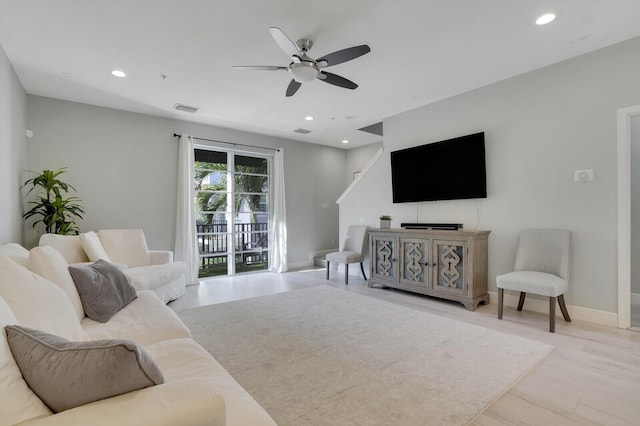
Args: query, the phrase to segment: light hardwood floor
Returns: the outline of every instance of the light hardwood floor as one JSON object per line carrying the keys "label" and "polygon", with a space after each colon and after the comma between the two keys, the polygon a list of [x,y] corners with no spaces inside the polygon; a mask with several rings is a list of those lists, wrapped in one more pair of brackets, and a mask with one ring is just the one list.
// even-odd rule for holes
{"label": "light hardwood floor", "polygon": [[219,303],[322,285],[329,285],[431,313],[548,343],[554,346],[552,352],[472,422],[475,425],[640,425],[640,332],[617,329],[580,321],[565,323],[560,314],[556,322],[556,334],[548,333],[548,316],[526,311],[518,312],[513,308],[505,307],[503,320],[497,320],[497,305],[480,306],[475,312],[466,311],[460,304],[391,289],[368,288],[362,277],[350,276],[349,285],[345,287],[342,274],[334,273],[329,281],[325,280],[325,269],[310,269],[281,274],[260,273],[203,280],[199,286],[188,287],[186,295],[169,305],[176,311],[204,305]]}

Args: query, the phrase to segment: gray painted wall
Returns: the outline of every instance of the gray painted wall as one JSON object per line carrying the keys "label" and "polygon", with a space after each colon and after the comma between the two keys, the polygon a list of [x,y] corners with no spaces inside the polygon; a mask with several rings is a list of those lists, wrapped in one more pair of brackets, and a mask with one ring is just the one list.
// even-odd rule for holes
{"label": "gray painted wall", "polygon": [[0,201],[0,244],[11,242],[22,243],[22,203],[19,188],[22,178],[21,173],[26,164],[25,126],[27,111],[27,96],[4,51],[0,45]]}
{"label": "gray painted wall", "polygon": [[[336,239],[338,234],[338,208],[334,203],[345,188],[344,177],[346,154],[344,150],[210,126],[30,95],[27,98],[28,112],[27,127],[34,131],[34,138],[28,142],[29,169],[36,170],[68,166],[66,180],[75,186],[87,212],[86,219],[79,224],[82,231],[113,227],[143,227],[151,248],[170,249],[174,247],[178,143],[172,134],[185,132],[204,138],[268,147],[284,147],[288,230],[288,262],[294,264],[308,261],[308,253],[331,248],[331,239]],[[36,244],[39,234],[30,232],[25,243],[30,246]]]}
{"label": "gray painted wall", "polygon": [[350,149],[347,153],[346,180],[347,186],[350,185],[354,178],[354,173],[361,172],[375,154],[382,146],[382,142],[380,142],[353,149]]}
{"label": "gray painted wall", "polygon": [[[349,223],[364,223],[377,227],[380,213],[392,214],[394,227],[405,221],[440,222],[461,222],[468,229],[488,229],[492,231],[489,242],[489,290],[496,292],[495,275],[511,271],[518,233],[521,229],[531,227],[566,228],[573,232],[573,274],[567,298],[567,304],[609,312],[617,312],[617,207],[616,116],[618,108],[640,104],[640,37],[613,46],[385,119],[384,154],[342,203],[340,210],[341,236]],[[485,131],[486,146],[488,199],[392,204],[390,176],[390,151],[472,133]],[[574,183],[574,170],[594,169],[595,181],[587,183]],[[451,172],[456,173],[455,158],[451,158]]]}
{"label": "gray painted wall", "polygon": [[640,262],[637,261],[640,259],[640,116],[636,116],[631,118],[631,261],[631,293],[640,295]]}

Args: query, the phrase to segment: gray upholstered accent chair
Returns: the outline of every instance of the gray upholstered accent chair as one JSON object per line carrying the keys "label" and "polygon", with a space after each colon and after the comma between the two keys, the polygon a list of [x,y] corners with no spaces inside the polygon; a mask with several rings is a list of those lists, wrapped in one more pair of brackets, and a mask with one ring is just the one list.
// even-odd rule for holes
{"label": "gray upholstered accent chair", "polygon": [[526,293],[532,293],[549,297],[549,332],[555,332],[555,304],[557,299],[564,318],[567,322],[571,321],[564,299],[564,295],[568,290],[568,279],[570,267],[570,257],[571,235],[570,231],[564,230],[536,229],[528,229],[520,233],[513,272],[497,276],[496,281],[498,289],[498,318],[502,320],[504,290],[513,290],[521,292],[517,310],[521,312],[525,299]]}
{"label": "gray upholstered accent chair", "polygon": [[345,284],[348,284],[349,270],[349,263],[360,263],[362,274],[365,281],[367,280],[363,264],[365,247],[367,232],[367,226],[363,225],[351,225],[348,229],[346,238],[342,245],[341,250],[337,252],[328,253],[326,256],[326,279],[329,280],[330,262],[336,262],[345,264]]}

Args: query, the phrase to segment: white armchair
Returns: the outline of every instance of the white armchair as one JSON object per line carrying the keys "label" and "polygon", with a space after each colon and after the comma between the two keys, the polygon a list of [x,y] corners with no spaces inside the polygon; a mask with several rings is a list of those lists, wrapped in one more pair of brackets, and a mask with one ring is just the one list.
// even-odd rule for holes
{"label": "white armchair", "polygon": [[155,293],[166,303],[182,296],[185,292],[185,267],[184,262],[173,262],[173,252],[165,250],[149,250],[142,229],[105,229],[98,232],[89,232],[74,236],[67,236],[48,234],[43,235],[40,240],[40,245],[50,245],[59,250],[70,264],[85,261],[95,262],[99,258],[118,265],[127,266],[122,268],[130,283],[138,290],[151,290]]}

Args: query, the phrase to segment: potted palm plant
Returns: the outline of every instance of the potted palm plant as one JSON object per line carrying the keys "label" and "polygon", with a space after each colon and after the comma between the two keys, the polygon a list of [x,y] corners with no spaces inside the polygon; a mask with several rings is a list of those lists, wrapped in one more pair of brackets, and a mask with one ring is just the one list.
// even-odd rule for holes
{"label": "potted palm plant", "polygon": [[83,218],[84,210],[79,203],[80,198],[73,196],[66,196],[70,190],[76,191],[73,186],[59,179],[60,175],[66,172],[66,167],[58,170],[44,170],[40,173],[34,172],[36,176],[25,181],[22,187],[29,188],[25,196],[35,190],[38,191],[37,198],[33,201],[28,202],[34,206],[23,215],[24,219],[36,218],[32,225],[34,229],[40,222],[44,225],[46,233],[63,234],[78,234],[79,230],[74,220]]}

